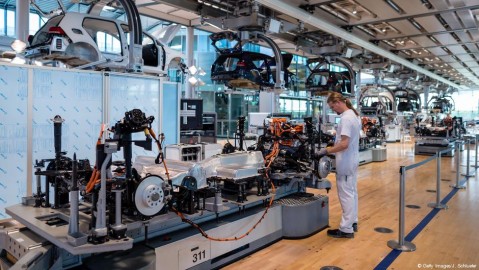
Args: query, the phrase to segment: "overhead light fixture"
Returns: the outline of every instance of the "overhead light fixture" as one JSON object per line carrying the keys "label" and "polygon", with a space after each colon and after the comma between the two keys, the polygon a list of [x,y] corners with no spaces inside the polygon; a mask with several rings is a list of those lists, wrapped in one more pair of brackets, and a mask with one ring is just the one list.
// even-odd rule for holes
{"label": "overhead light fixture", "polygon": [[206,85],[204,84],[206,83],[197,76],[202,76],[206,75],[206,72],[200,67],[198,68],[193,65],[193,66],[188,67],[188,71],[189,75],[188,82],[193,86],[201,86]]}
{"label": "overhead light fixture", "polygon": [[191,75],[195,75],[198,71],[198,69],[193,65],[194,66],[190,66],[188,69],[188,70]]}
{"label": "overhead light fixture", "polygon": [[358,13],[356,5],[354,5],[352,11],[353,14],[357,14]]}
{"label": "overhead light fixture", "polygon": [[25,64],[26,62],[26,60],[19,57],[15,57],[11,62],[11,63],[16,64]]}
{"label": "overhead light fixture", "polygon": [[188,80],[191,85],[196,85],[198,83],[198,79],[195,77],[190,77]]}
{"label": "overhead light fixture", "polygon": [[197,74],[200,76],[202,76],[206,75],[206,72],[200,67],[198,70]]}
{"label": "overhead light fixture", "polygon": [[398,13],[401,14],[405,14],[405,12],[401,7],[400,8],[398,4],[391,0],[384,0],[384,2],[385,2],[394,10]]}
{"label": "overhead light fixture", "polygon": [[20,53],[24,51],[26,49],[27,45],[26,43],[20,40],[17,39],[11,43],[11,47],[16,53]]}

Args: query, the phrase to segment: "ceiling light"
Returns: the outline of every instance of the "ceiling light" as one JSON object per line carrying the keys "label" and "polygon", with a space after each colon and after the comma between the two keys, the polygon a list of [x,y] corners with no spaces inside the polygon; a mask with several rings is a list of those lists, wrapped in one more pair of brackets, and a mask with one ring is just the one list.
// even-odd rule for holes
{"label": "ceiling light", "polygon": [[201,76],[207,75],[206,74],[206,73],[200,66],[198,70],[198,75]]}
{"label": "ceiling light", "polygon": [[191,85],[196,85],[198,83],[198,79],[195,77],[190,77],[188,80]]}
{"label": "ceiling light", "polygon": [[190,66],[188,69],[188,70],[191,75],[195,75],[198,71],[198,69],[193,65],[194,66]]}
{"label": "ceiling light", "polygon": [[17,39],[11,43],[11,47],[15,52],[20,53],[24,51],[26,49],[27,45],[26,43],[20,40]]}
{"label": "ceiling light", "polygon": [[391,0],[384,0],[388,5],[398,13],[400,14],[404,14],[405,13],[403,9],[393,1]]}
{"label": "ceiling light", "polygon": [[198,80],[197,84],[199,85],[197,86],[204,86],[206,83],[202,80],[201,79],[201,78],[196,79]]}
{"label": "ceiling light", "polygon": [[15,57],[11,62],[11,63],[16,64],[25,64],[26,62],[26,60],[19,57]]}
{"label": "ceiling light", "polygon": [[353,14],[357,14],[358,10],[357,12],[357,7],[355,6],[353,6],[352,12]]}

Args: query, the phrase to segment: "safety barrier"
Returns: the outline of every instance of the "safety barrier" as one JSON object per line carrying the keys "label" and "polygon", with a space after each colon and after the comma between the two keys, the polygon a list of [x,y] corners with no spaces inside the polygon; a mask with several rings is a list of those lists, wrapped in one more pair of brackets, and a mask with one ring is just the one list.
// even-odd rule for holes
{"label": "safety barrier", "polygon": [[473,166],[471,167],[478,168],[478,146],[479,138],[479,134],[476,134],[475,137],[475,162]]}
{"label": "safety barrier", "polygon": [[[405,228],[405,189],[406,171],[419,167],[435,159],[437,163],[436,178],[436,203],[429,203],[428,206],[440,209],[447,209],[447,205],[440,203],[441,160],[441,156],[444,154],[454,150],[456,151],[455,159],[456,163],[456,184],[451,186],[452,188],[461,189],[465,188],[465,186],[460,184],[459,176],[460,174],[460,162],[461,158],[460,147],[466,143],[470,146],[471,139],[471,138],[464,141],[456,141],[454,147],[448,148],[438,152],[433,156],[427,159],[412,165],[400,167],[400,179],[399,210],[399,240],[391,240],[386,243],[391,249],[403,251],[416,251],[416,246],[411,242],[405,241],[404,226]],[[466,181],[469,174],[469,169],[470,147],[467,148]],[[475,163],[476,162],[474,167],[477,168],[477,154],[479,135],[474,136],[476,153]]]}

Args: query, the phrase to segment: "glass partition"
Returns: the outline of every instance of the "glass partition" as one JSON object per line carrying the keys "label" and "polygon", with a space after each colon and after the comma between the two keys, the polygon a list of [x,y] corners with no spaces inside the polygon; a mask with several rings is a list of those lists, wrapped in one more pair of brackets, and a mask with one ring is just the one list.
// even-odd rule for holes
{"label": "glass partition", "polygon": [[7,206],[21,202],[21,197],[26,194],[27,176],[28,166],[32,165],[27,163],[27,122],[28,100],[28,90],[27,69],[25,68],[2,66],[2,70],[0,73],[0,80],[2,87],[0,87],[0,189],[0,218],[7,218],[4,208]]}

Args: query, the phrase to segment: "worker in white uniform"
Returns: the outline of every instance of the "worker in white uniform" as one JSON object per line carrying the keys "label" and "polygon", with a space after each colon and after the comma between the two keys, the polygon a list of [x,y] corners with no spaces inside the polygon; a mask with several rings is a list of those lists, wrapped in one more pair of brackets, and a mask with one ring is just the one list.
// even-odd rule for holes
{"label": "worker in white uniform", "polygon": [[332,147],[321,149],[317,154],[321,156],[334,153],[336,157],[336,181],[338,196],[342,209],[342,216],[339,229],[330,230],[326,231],[329,236],[337,238],[354,238],[354,232],[357,232],[358,210],[357,173],[359,158],[359,139],[361,127],[361,121],[358,113],[353,107],[350,101],[339,93],[335,92],[328,96],[327,103],[331,109],[340,115],[340,121],[337,128],[335,143]]}

